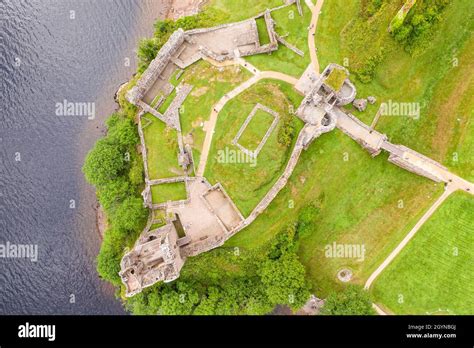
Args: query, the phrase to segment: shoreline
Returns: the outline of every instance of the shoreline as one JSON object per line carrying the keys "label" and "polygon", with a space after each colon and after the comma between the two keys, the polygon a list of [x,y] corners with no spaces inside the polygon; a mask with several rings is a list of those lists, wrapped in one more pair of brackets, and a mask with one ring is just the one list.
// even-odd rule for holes
{"label": "shoreline", "polygon": [[97,199],[97,203],[95,208],[96,214],[96,224],[99,235],[101,239],[102,240],[103,240],[105,233],[109,226],[107,216],[102,206],[101,205]]}

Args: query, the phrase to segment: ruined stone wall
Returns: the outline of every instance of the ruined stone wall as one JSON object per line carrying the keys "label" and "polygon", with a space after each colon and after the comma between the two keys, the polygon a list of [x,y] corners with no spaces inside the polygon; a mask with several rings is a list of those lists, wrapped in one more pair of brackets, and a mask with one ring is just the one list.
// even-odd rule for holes
{"label": "ruined stone wall", "polygon": [[334,125],[332,126],[317,127],[307,124],[305,124],[299,135],[287,165],[283,173],[261,201],[258,204],[246,219],[238,226],[228,233],[226,240],[253,222],[269,205],[286,184],[298,162],[300,156],[303,149],[309,145],[308,141],[312,141],[323,133],[334,127]]}
{"label": "ruined stone wall", "polygon": [[172,56],[177,52],[184,41],[185,36],[184,31],[180,28],[173,33],[168,40],[159,51],[155,59],[151,62],[149,66],[137,82],[136,86],[131,89],[127,94],[128,99],[131,103],[136,104],[138,100],[142,99],[145,94],[154,83],[169,62]]}
{"label": "ruined stone wall", "polygon": [[[246,119],[236,135],[232,141],[232,144],[238,147],[241,151],[250,156],[256,158],[270,136],[272,132],[278,124],[279,120],[279,114],[273,110],[259,103],[252,109],[252,110]],[[244,147],[240,144],[238,142],[241,136],[246,129],[251,120],[255,115],[258,110],[262,110],[273,116],[274,118],[271,125],[267,130],[263,138],[260,142],[256,149],[257,150],[252,151]]]}
{"label": "ruined stone wall", "polygon": [[215,236],[213,237],[209,237],[204,240],[192,243],[185,246],[181,247],[181,255],[184,257],[195,256],[218,247],[224,244],[225,240],[224,236]]}
{"label": "ruined stone wall", "polygon": [[278,35],[276,36],[278,41],[279,42],[289,49],[293,51],[295,53],[302,57],[304,57],[304,52],[299,49],[288,42],[282,37]]}
{"label": "ruined stone wall", "polygon": [[171,124],[174,129],[181,131],[179,116],[179,109],[188,95],[191,91],[193,87],[192,85],[182,83],[176,88],[177,92],[175,97],[165,112],[163,116],[167,123]]}
{"label": "ruined stone wall", "polygon": [[[434,166],[441,171],[448,171],[446,167],[428,157],[425,156],[403,145],[398,145],[390,144],[390,147],[385,145],[384,149],[389,149],[394,148],[398,150],[397,153],[391,151],[388,160],[392,163],[404,169],[414,173],[425,177],[436,182],[446,182],[446,180],[439,172],[431,171],[427,170],[425,166],[423,166],[423,162]],[[408,161],[403,158],[403,155],[407,153],[411,154],[419,159],[419,165]]]}
{"label": "ruined stone wall", "polygon": [[420,175],[425,177],[436,182],[440,182],[443,181],[441,178],[415,165],[411,163],[406,161],[401,157],[395,156],[397,155],[390,154],[388,161],[402,168],[418,175]]}

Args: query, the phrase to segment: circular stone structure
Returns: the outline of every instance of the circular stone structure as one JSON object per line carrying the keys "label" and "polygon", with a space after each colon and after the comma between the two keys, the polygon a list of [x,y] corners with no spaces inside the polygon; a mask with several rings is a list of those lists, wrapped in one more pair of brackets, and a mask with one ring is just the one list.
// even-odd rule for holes
{"label": "circular stone structure", "polygon": [[347,269],[342,269],[337,273],[337,277],[340,281],[345,282],[347,282],[351,280],[353,275],[351,270]]}

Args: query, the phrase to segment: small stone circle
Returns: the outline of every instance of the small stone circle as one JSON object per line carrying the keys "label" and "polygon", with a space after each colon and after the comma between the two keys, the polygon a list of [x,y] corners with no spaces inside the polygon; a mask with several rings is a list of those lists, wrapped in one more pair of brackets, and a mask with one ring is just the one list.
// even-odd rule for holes
{"label": "small stone circle", "polygon": [[342,282],[347,282],[351,280],[353,275],[352,271],[348,269],[341,269],[337,274],[337,278]]}

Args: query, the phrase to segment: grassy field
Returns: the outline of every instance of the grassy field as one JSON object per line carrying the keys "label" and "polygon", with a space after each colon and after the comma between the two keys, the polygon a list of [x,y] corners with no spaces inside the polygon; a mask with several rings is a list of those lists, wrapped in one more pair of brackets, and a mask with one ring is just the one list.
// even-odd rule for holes
{"label": "grassy field", "polygon": [[266,25],[265,19],[263,17],[259,17],[261,18],[256,19],[256,21],[258,33],[260,45],[265,45],[269,43],[270,43],[270,38]]}
{"label": "grassy field", "polygon": [[274,120],[274,116],[260,109],[258,109],[246,127],[238,141],[240,145],[251,151],[255,151],[263,139],[267,131],[271,126]]}
{"label": "grassy field", "polygon": [[[212,183],[220,182],[244,215],[248,215],[271,187],[285,167],[291,148],[280,144],[278,140],[278,132],[281,125],[281,120],[273,131],[258,156],[256,163],[243,160],[237,163],[229,157],[221,161],[219,155],[220,151],[237,151],[242,155],[238,148],[231,143],[244,121],[257,103],[270,107],[282,117],[289,114],[289,105],[298,106],[302,99],[287,83],[271,80],[263,80],[258,83],[227,103],[223,110],[219,113],[214,136],[205,173],[205,177]],[[293,122],[297,132],[301,127],[301,121],[293,117]]]}
{"label": "grassy field", "polygon": [[[295,221],[300,209],[310,203],[320,204],[320,211],[313,232],[300,237],[300,256],[307,269],[314,290],[322,296],[343,286],[336,279],[336,272],[344,267],[352,269],[355,283],[363,284],[367,278],[399,242],[428,207],[442,191],[441,186],[389,164],[385,154],[373,159],[338,130],[317,140],[302,156],[289,183],[265,212],[253,224],[230,240],[227,245],[252,248],[268,240],[287,224]],[[403,50],[387,33],[387,26],[402,2],[385,2],[381,9],[368,21],[353,16],[363,9],[360,1],[332,1],[324,3],[316,34],[319,61],[322,68],[332,61],[347,66],[352,71],[359,71],[370,57],[379,55],[378,47],[384,47],[386,52],[370,83],[363,84],[352,76],[361,97],[375,95],[379,101],[362,113],[354,112],[360,119],[370,123],[382,101],[422,101],[422,114],[419,120],[405,117],[382,117],[377,127],[388,134],[392,141],[406,144],[428,155],[436,154],[436,149],[447,148],[452,144],[458,144],[460,154],[469,155],[469,128],[459,129],[459,140],[464,133],[463,142],[452,138],[441,144],[433,131],[443,121],[456,119],[454,113],[423,114],[441,100],[433,97],[442,92],[446,78],[456,79],[451,82],[455,87],[463,78],[457,78],[447,58],[453,48],[457,48],[462,62],[470,62],[465,55],[471,53],[465,30],[454,30],[454,26],[468,27],[471,2],[464,1],[448,6],[433,33],[433,44],[412,56]],[[324,257],[324,247],[333,242],[365,245],[367,251],[363,261]],[[463,93],[464,124],[473,110],[468,108],[469,94]],[[458,74],[471,81],[469,67],[460,67]],[[345,154],[349,156],[349,161],[342,161]],[[464,171],[470,171],[469,167],[464,163]]]}
{"label": "grassy field", "polygon": [[184,182],[179,182],[175,183],[168,183],[156,185],[151,186],[152,202],[154,204],[158,204],[163,203],[169,201],[176,201],[183,200],[187,199],[186,186]]}
{"label": "grassy field", "polygon": [[152,115],[146,114],[142,120],[145,142],[147,148],[148,168],[150,180],[178,176],[183,175],[183,172],[178,163],[178,154],[179,150],[177,140],[177,132],[173,129],[167,127],[165,123],[159,120]]}
{"label": "grassy field", "polygon": [[459,65],[452,73],[447,75],[439,84],[444,88],[437,88],[434,94],[434,98],[429,107],[428,114],[440,115],[440,121],[437,126],[436,131],[436,136],[432,141],[432,147],[436,151],[435,156],[440,159],[454,172],[470,181],[474,181],[474,134],[474,37],[472,37],[460,53],[458,57]]}
{"label": "grassy field", "polygon": [[474,314],[474,277],[472,271],[472,265],[474,261],[474,198],[466,193],[454,193],[434,214],[422,227],[415,236],[390,265],[383,272],[376,281],[373,286],[372,292],[376,301],[389,311],[399,314]]}
{"label": "grassy field", "polygon": [[244,20],[263,12],[269,8],[274,8],[284,4],[283,0],[262,0],[252,1],[250,6],[247,0],[209,0],[203,9],[212,8],[218,11],[220,14],[216,24],[225,23],[229,23]]}
{"label": "grassy field", "polygon": [[310,62],[310,58],[307,40],[308,29],[311,19],[311,10],[302,2],[303,13],[303,17],[299,16],[296,5],[294,5],[272,12],[272,18],[276,21],[275,30],[281,36],[289,35],[284,39],[305,53],[303,58],[286,47],[280,44],[278,50],[269,54],[263,54],[247,57],[246,58],[249,62],[261,70],[272,70],[282,72],[297,77],[302,74]]}
{"label": "grassy field", "polygon": [[[311,203],[320,205],[320,212],[312,232],[300,237],[300,256],[307,269],[314,291],[322,296],[343,286],[336,278],[337,270],[349,267],[354,273],[353,282],[362,284],[403,238],[417,220],[441,193],[443,186],[407,172],[388,163],[386,153],[373,159],[347,136],[336,130],[319,138],[302,156],[288,184],[267,209],[254,223],[227,242],[229,246],[252,248],[263,244],[288,224],[296,221],[301,208]],[[468,108],[469,94],[462,93],[464,102],[460,103],[463,119],[457,132],[459,141],[453,138],[441,143],[434,132],[442,122],[455,119],[457,115],[447,112],[433,115],[424,113],[441,100],[433,97],[442,92],[446,78],[457,79],[451,83],[455,86],[463,79],[457,78],[447,61],[448,53],[454,48],[458,49],[460,61],[465,63],[469,52],[465,32],[454,28],[467,26],[471,3],[464,1],[448,6],[433,38],[437,45],[431,45],[424,51],[411,56],[395,43],[386,31],[388,24],[402,2],[385,2],[380,11],[365,24],[353,16],[361,11],[361,1],[329,1],[324,4],[316,35],[316,41],[321,67],[333,61],[342,65],[348,57],[349,68],[360,69],[364,61],[378,53],[377,47],[385,46],[389,52],[375,71],[373,81],[363,84],[352,76],[361,97],[375,95],[378,100],[375,106],[370,105],[365,113],[354,112],[360,119],[370,123],[382,101],[423,101],[422,115],[418,120],[405,117],[382,117],[377,128],[388,134],[392,141],[406,144],[414,149],[431,156],[436,154],[436,149],[446,149],[455,144],[464,158],[464,170],[469,172],[469,145],[472,134],[466,126],[468,117],[473,111]],[[324,246],[334,243],[363,244],[366,248],[365,260],[361,261],[324,257]],[[471,81],[465,66],[458,74]]]}
{"label": "grassy field", "polygon": [[181,107],[180,117],[183,135],[186,142],[192,144],[194,161],[199,164],[200,155],[205,137],[205,133],[202,128],[203,123],[208,120],[213,106],[226,93],[230,91],[250,77],[250,73],[247,70],[236,67],[227,67],[220,70],[215,67],[204,61],[200,61],[187,69],[179,80],[195,86]]}
{"label": "grassy field", "polygon": [[340,69],[334,69],[329,75],[326,80],[325,83],[329,86],[335,91],[339,91],[347,77],[347,75],[345,71]]}

